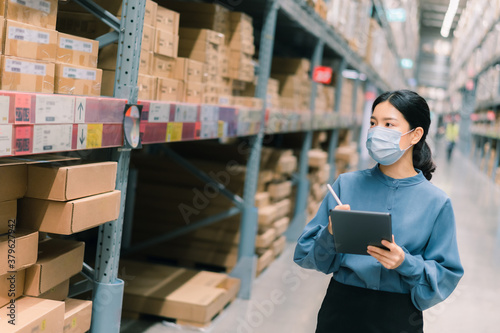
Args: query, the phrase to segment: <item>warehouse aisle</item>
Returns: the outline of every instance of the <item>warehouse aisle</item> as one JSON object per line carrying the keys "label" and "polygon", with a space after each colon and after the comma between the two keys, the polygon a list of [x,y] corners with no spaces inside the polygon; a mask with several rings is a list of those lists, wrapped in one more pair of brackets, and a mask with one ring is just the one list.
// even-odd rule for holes
{"label": "warehouse aisle", "polygon": [[[441,153],[437,155],[438,170],[434,177],[433,182],[448,193],[452,199],[456,215],[458,238],[465,275],[454,294],[445,302],[425,312],[425,333],[452,332],[457,333],[474,332],[489,333],[498,332],[500,325],[500,297],[500,285],[498,278],[500,274],[500,230],[497,226],[500,222],[500,190],[469,161],[456,151],[452,165],[446,163]],[[304,270],[295,265],[292,260],[294,244],[288,244],[287,248],[280,258],[267,269],[256,281],[252,301],[236,300],[213,324],[206,332],[223,333],[314,332],[316,316],[330,278],[320,273]],[[156,333],[179,332],[195,332],[190,330],[166,327],[161,323],[145,322],[124,322],[122,332],[139,332]]]}

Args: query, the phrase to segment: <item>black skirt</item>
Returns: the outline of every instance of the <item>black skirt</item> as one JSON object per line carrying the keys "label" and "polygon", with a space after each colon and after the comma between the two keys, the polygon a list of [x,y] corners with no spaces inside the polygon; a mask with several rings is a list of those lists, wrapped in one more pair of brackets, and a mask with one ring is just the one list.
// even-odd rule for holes
{"label": "black skirt", "polygon": [[413,305],[409,294],[403,294],[372,290],[364,288],[355,287],[339,283],[332,278],[318,315],[316,333],[423,333],[423,321],[422,312]]}

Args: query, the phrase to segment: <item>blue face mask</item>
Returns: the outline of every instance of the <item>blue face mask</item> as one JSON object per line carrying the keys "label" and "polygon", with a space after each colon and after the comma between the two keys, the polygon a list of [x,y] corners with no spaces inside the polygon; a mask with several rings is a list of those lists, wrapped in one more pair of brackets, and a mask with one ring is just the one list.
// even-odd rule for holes
{"label": "blue face mask", "polygon": [[393,164],[400,159],[403,155],[412,145],[402,151],[400,148],[400,141],[401,137],[415,130],[414,129],[403,134],[399,131],[378,126],[371,128],[368,132],[366,147],[370,155],[374,160],[382,165],[389,165]]}

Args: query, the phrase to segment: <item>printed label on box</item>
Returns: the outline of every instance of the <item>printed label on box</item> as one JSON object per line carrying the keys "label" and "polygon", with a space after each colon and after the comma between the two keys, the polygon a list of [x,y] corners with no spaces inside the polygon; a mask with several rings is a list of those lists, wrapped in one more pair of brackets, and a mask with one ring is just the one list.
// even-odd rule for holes
{"label": "printed label on box", "polygon": [[17,27],[9,27],[8,38],[9,39],[31,42],[41,44],[49,44],[50,40],[50,34],[39,31]]}
{"label": "printed label on box", "polygon": [[219,119],[219,107],[214,105],[209,105],[203,104],[205,105],[201,105],[200,117],[200,121],[204,122],[205,121],[211,122],[213,121],[217,122]]}
{"label": "printed label on box", "polygon": [[25,74],[39,75],[44,76],[46,75],[46,65],[38,63],[27,62],[18,60],[9,59],[5,59],[5,71],[9,72]]}
{"label": "printed label on box", "polygon": [[92,43],[87,42],[68,38],[65,38],[61,37],[60,40],[59,47],[65,49],[90,53],[92,53],[93,49],[93,47]]}
{"label": "printed label on box", "polygon": [[16,153],[20,153],[24,154],[32,152],[31,151],[31,143],[32,139],[33,127],[31,126],[17,126],[15,127],[16,149]]}
{"label": "printed label on box", "polygon": [[73,125],[34,125],[33,146],[33,153],[41,153],[57,151],[66,151],[71,150],[72,136]]}
{"label": "printed label on box", "polygon": [[25,94],[16,94],[15,97],[15,122],[18,123],[30,123],[31,121],[31,95]]}
{"label": "printed label on box", "polygon": [[179,104],[176,105],[175,114],[175,121],[178,122],[196,122],[197,114],[197,105]]}
{"label": "printed label on box", "polygon": [[218,136],[218,123],[217,121],[215,122],[205,122],[201,123],[200,139],[204,139],[217,138]]}
{"label": "printed label on box", "polygon": [[60,95],[56,96],[48,95],[36,95],[36,104],[35,115],[36,123],[74,123],[74,106],[75,98],[70,96],[64,96]]}
{"label": "printed label on box", "polygon": [[13,130],[12,125],[0,125],[0,156],[12,155],[12,138]]}
{"label": "printed label on box", "polygon": [[5,124],[9,123],[9,119],[10,101],[10,97],[8,96],[0,96],[0,122],[1,124]]}
{"label": "printed label on box", "polygon": [[180,141],[182,138],[182,132],[183,124],[181,123],[168,123],[167,128],[167,142]]}
{"label": "printed label on box", "polygon": [[51,5],[50,2],[42,0],[10,0],[11,2],[24,6],[37,10],[42,11],[48,14],[50,14]]}
{"label": "printed label on box", "polygon": [[102,147],[103,128],[103,124],[87,124],[87,148],[91,149],[92,148],[98,148]]}
{"label": "printed label on box", "polygon": [[87,124],[80,124],[78,125],[77,140],[77,149],[85,149],[87,148],[87,144],[88,130]]}
{"label": "printed label on box", "polygon": [[150,105],[149,116],[148,121],[150,122],[165,123],[169,121],[171,104],[167,103],[151,103]]}
{"label": "printed label on box", "polygon": [[68,78],[79,79],[90,80],[94,81],[95,80],[97,75],[95,70],[90,70],[78,68],[70,67],[64,67],[63,70],[63,77]]}
{"label": "printed label on box", "polygon": [[75,123],[85,123],[86,103],[87,99],[84,97],[76,97],[75,104]]}

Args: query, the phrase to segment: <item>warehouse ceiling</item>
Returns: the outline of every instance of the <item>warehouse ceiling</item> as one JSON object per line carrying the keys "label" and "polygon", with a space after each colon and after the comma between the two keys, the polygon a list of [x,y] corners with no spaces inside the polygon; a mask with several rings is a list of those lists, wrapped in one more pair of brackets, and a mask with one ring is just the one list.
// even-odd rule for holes
{"label": "warehouse ceiling", "polygon": [[[450,0],[420,0],[420,6],[421,12],[420,21],[421,29],[441,29],[441,28]],[[468,0],[460,0],[458,9],[456,14],[451,28],[451,33],[455,29],[460,18],[460,16]]]}

